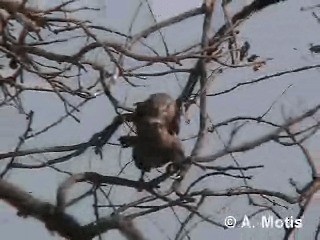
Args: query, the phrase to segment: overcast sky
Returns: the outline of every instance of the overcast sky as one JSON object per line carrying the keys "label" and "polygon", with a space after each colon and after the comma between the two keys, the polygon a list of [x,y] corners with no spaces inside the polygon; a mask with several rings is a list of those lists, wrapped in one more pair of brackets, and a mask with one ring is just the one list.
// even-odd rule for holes
{"label": "overcast sky", "polygon": [[[255,73],[251,68],[228,70],[214,80],[210,91],[217,92],[241,82],[265,75],[301,66],[311,65],[319,62],[320,56],[310,54],[308,50],[310,43],[320,43],[320,26],[309,12],[301,12],[300,7],[319,3],[315,0],[290,0],[268,8],[252,17],[239,28],[241,41],[249,41],[252,47],[250,52],[266,58],[272,58],[264,68]],[[241,88],[235,93],[209,98],[209,112],[215,123],[236,115],[257,116],[265,112],[275,99],[280,98],[268,115],[267,119],[281,122],[283,118],[282,109],[285,108],[288,115],[298,113],[319,102],[319,70],[311,70],[301,73],[288,75],[249,87]],[[241,164],[246,165],[263,163],[266,167],[262,172],[256,172],[252,185],[294,194],[294,189],[288,185],[288,178],[293,176],[297,182],[303,184],[310,179],[310,172],[301,153],[296,149],[289,149],[270,143],[246,154],[235,155]],[[100,97],[88,104],[79,115],[82,124],[77,124],[71,119],[36,139],[26,143],[25,148],[74,144],[87,140],[94,133],[104,128],[113,118],[113,110],[104,97]],[[0,203],[0,232],[4,239],[60,239],[47,232],[44,226],[31,218],[25,219],[17,217],[14,210]],[[46,169],[28,171],[14,170],[7,179],[16,183],[39,198],[54,202],[56,188],[66,176]],[[128,0],[108,0],[99,14],[85,15],[89,18],[96,19],[99,24],[106,24],[126,33],[138,1]],[[106,157],[102,161],[91,151],[69,163],[58,166],[74,172],[95,171],[105,174],[116,174],[120,165],[118,160],[119,150],[113,147],[105,146]],[[113,91],[121,100],[127,98],[129,102],[143,99],[151,92],[164,91],[176,96],[185,82],[187,75],[178,75],[177,79],[172,76],[153,77],[147,87],[132,91],[126,86],[116,86]],[[259,229],[253,230],[233,230],[227,231],[200,223],[191,233],[193,239],[239,239],[279,239],[283,231]],[[35,110],[35,128],[40,129],[60,117],[64,112],[63,106],[55,97],[44,94],[25,94],[23,100],[26,108]],[[181,49],[199,41],[201,32],[201,17],[196,17],[186,22],[162,30],[171,51]],[[8,108],[0,108],[0,152],[9,151],[14,148],[18,137],[24,130],[24,117],[15,110]],[[147,217],[136,223],[153,239],[166,239],[166,233],[170,236],[177,231],[179,224],[168,210]],[[207,201],[202,209],[217,221],[222,222],[226,214],[234,213],[238,218],[249,211],[245,197],[232,198]],[[202,1],[196,0],[155,0],[150,3],[156,16],[159,21],[201,5]],[[303,229],[297,233],[298,239],[312,239],[312,235],[317,224],[320,208],[317,204],[312,204],[306,218]],[[83,201],[75,208],[71,208],[70,212],[86,221],[93,220],[90,201]],[[248,125],[246,131],[242,131],[235,140],[235,144],[262,134],[270,129]],[[139,15],[134,28],[136,32],[152,24],[152,19],[146,8]],[[218,134],[211,134],[203,153],[210,153],[224,146]],[[114,198],[120,197],[125,201],[143,196],[146,193],[120,189],[116,189],[113,194]],[[225,180],[218,178],[215,182],[207,181],[202,186],[209,186],[215,189],[241,185],[241,182]],[[319,134],[307,142],[312,154],[320,161]],[[197,130],[197,119],[193,118],[191,125],[183,126],[182,137],[188,137]],[[150,37],[147,41],[161,51],[165,51],[158,37]],[[137,179],[138,171],[133,166],[126,173],[130,178]],[[104,239],[121,239],[118,234],[108,233]],[[25,161],[38,161],[45,160],[40,154],[36,159],[21,158]],[[221,19],[213,23],[213,33],[222,22]],[[220,132],[223,141],[230,131],[226,129]],[[195,170],[190,174],[191,178],[200,176],[201,172]],[[240,8],[239,1],[232,6],[231,13]],[[43,7],[51,1],[38,1],[39,7]],[[81,1],[85,3],[100,5],[100,1]],[[130,153],[124,150],[122,164]],[[288,209],[287,214],[295,214],[296,208]],[[222,164],[232,164],[231,159],[224,159]],[[285,96],[280,94],[291,85]],[[192,142],[186,142],[186,149],[192,146]],[[66,45],[60,51],[74,47]],[[158,70],[162,67],[156,66],[152,70]],[[100,56],[97,52],[95,56],[98,60]],[[241,1],[242,4],[250,1]]]}

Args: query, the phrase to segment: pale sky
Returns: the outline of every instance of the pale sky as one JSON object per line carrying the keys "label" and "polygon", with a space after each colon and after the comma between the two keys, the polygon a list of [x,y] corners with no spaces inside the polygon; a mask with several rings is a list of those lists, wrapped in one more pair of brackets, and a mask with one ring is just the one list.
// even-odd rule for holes
{"label": "pale sky", "polygon": [[[219,91],[241,82],[295,67],[315,64],[319,62],[320,56],[311,56],[308,51],[309,43],[320,43],[320,27],[309,12],[300,12],[300,7],[315,4],[317,0],[290,0],[273,6],[254,16],[238,29],[241,31],[239,38],[243,41],[248,40],[252,47],[251,52],[266,58],[273,58],[262,71],[255,72],[251,69],[229,69],[213,81],[212,91]],[[291,83],[293,85],[274,107],[268,116],[269,120],[282,121],[281,111],[283,107],[290,113],[298,113],[319,101],[319,70],[312,70],[303,73],[288,75],[245,88],[241,88],[232,94],[209,98],[208,108],[214,122],[219,122],[233,116],[242,115],[257,116],[265,111]],[[299,151],[280,147],[274,144],[268,144],[248,153],[235,155],[242,165],[263,163],[265,167],[264,171],[256,172],[252,181],[255,186],[278,190],[293,195],[295,191],[289,185],[287,179],[292,175],[302,185],[310,179],[309,171]],[[82,109],[80,124],[76,124],[71,118],[39,138],[26,143],[25,148],[75,144],[86,140],[94,133],[104,128],[112,120],[113,112],[105,97],[99,97]],[[7,180],[17,184],[42,199],[54,202],[56,189],[66,176],[48,169],[38,170],[14,170]],[[16,240],[25,239],[60,239],[56,236],[51,236],[42,224],[30,218],[26,219],[17,217],[14,210],[0,203],[0,231],[4,239]],[[105,174],[116,175],[119,165],[125,163],[130,153],[123,150],[123,156],[119,164],[119,149],[105,146],[105,157],[102,161],[91,151],[66,164],[57,166],[74,172],[95,171]],[[238,229],[227,231],[204,224],[200,224],[191,233],[193,239],[209,240],[213,238],[221,240],[236,239],[280,239],[282,231],[259,229],[242,231]],[[134,90],[123,84],[113,90],[122,101],[128,96],[128,101],[144,99],[150,92],[165,91],[175,96],[185,82],[186,75],[178,75],[178,79],[171,76],[149,78],[148,87]],[[137,5],[134,0],[107,0],[102,13],[88,16],[101,24],[112,26],[124,32],[128,31],[128,24],[132,19],[130,15]],[[63,105],[54,97],[43,94],[36,95],[25,94],[23,99],[27,109],[35,109],[35,128],[40,129],[58,118],[64,113]],[[14,110],[0,108],[0,152],[14,149],[18,137],[24,129],[24,118]],[[185,23],[162,30],[171,51],[173,51],[199,41],[202,25],[199,17]],[[136,222],[139,227],[155,240],[166,239],[165,233],[171,236],[177,231],[179,224],[169,210],[151,215]],[[217,221],[222,222],[225,216],[234,213],[239,217],[250,211],[244,197],[235,198],[213,198],[204,205],[203,211]],[[201,5],[203,1],[195,0],[154,0],[151,5],[159,21]],[[297,233],[298,239],[311,239],[320,214],[320,206],[313,204],[305,219],[305,226]],[[91,201],[83,201],[76,208],[72,208],[68,211],[86,222],[92,219]],[[144,194],[120,188],[114,191],[114,199],[126,201],[140,197]],[[266,131],[264,128],[248,126],[246,132],[239,134],[236,143],[256,136]],[[241,183],[217,178],[218,180],[205,182],[204,185],[217,189],[227,188]],[[136,31],[152,24],[145,9],[137,20]],[[212,152],[223,146],[217,135],[211,135],[206,150]],[[183,126],[182,137],[188,137],[197,130],[197,119],[193,119],[192,124]],[[318,148],[320,142],[319,135],[308,142],[311,152],[320,156]],[[163,47],[157,35],[155,34],[145,41],[162,51]],[[135,180],[139,173],[133,166],[124,176]],[[24,158],[22,160],[32,163],[47,159],[40,155],[36,159]],[[123,239],[116,234],[107,233],[104,239]],[[75,47],[65,44],[60,51],[67,51]],[[220,132],[222,139],[229,134],[228,128]],[[190,177],[198,177],[204,173],[195,170]],[[226,164],[232,163],[230,159],[224,159],[217,163]],[[162,70],[163,66],[153,66],[151,70]],[[291,208],[286,214],[294,214],[296,209]],[[192,142],[187,142],[186,147],[192,146]],[[237,1],[233,10],[240,6]],[[218,27],[214,25],[212,32]],[[95,57],[99,60],[99,52]],[[93,2],[82,0],[83,3]],[[46,3],[40,1],[42,6]],[[243,0],[240,4],[247,2]],[[94,4],[99,4],[98,0]]]}

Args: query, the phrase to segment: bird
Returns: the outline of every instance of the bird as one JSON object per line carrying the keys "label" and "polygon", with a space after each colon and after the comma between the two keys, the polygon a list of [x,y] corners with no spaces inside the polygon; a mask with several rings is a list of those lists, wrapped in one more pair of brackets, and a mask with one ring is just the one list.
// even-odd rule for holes
{"label": "bird", "polygon": [[[153,117],[154,118],[161,118],[163,119],[170,134],[179,134],[180,128],[180,118],[181,112],[176,100],[174,100],[171,96],[166,93],[157,93],[149,95],[149,98],[142,102],[135,103],[136,108],[135,112],[136,116],[140,121],[144,118],[148,117],[149,119]],[[137,129],[138,133],[139,135],[139,129]]]}
{"label": "bird", "polygon": [[136,128],[136,136],[122,136],[118,139],[123,147],[132,147],[132,157],[136,167],[141,170],[141,174],[140,181],[143,181],[144,174],[151,171],[151,169],[161,167],[170,162],[177,166],[182,163],[185,158],[183,146],[178,136],[180,128],[180,110],[175,100],[169,95],[165,93],[158,93],[152,94],[145,101],[136,103],[136,108],[133,114],[132,122]]}

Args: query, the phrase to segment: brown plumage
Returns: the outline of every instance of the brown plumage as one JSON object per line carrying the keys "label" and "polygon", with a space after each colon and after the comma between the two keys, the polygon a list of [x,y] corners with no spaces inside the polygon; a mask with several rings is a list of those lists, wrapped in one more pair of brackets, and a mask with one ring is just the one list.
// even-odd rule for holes
{"label": "brown plumage", "polygon": [[[146,117],[152,118],[162,119],[168,130],[170,134],[179,134],[180,128],[180,110],[176,101],[169,95],[165,93],[157,93],[155,94],[151,94],[148,99],[142,102],[135,103],[136,109],[135,113],[137,117],[140,120]],[[136,130],[139,132],[139,129]]]}
{"label": "brown plumage", "polygon": [[164,125],[159,125],[158,127],[154,126],[153,132],[149,132],[148,137],[134,136],[123,136],[119,139],[122,144],[127,147],[133,146],[132,156],[136,166],[144,172],[149,172],[151,169],[160,167],[164,165],[169,162],[173,162],[178,164],[184,160],[184,152],[182,147],[181,142],[177,135],[170,135]]}
{"label": "brown plumage", "polygon": [[168,94],[163,93],[153,94],[145,101],[136,104],[136,109],[133,115],[132,121],[136,128],[137,132],[137,136],[123,136],[118,139],[124,147],[133,147],[132,156],[136,166],[142,171],[142,178],[144,173],[150,171],[151,169],[160,167],[170,162],[178,164],[185,160],[184,151],[180,140],[177,134],[179,132],[180,122],[180,113],[176,103]]}

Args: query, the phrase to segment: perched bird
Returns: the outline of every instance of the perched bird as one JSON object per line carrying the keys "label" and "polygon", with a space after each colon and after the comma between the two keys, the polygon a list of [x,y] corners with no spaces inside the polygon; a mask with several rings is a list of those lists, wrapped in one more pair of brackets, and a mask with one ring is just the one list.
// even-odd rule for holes
{"label": "perched bird", "polygon": [[121,136],[119,140],[123,147],[132,147],[132,157],[135,163],[136,167],[140,169],[142,173],[140,179],[143,180],[144,173],[150,171],[151,169],[160,167],[170,162],[177,166],[185,159],[184,150],[181,141],[178,136],[180,125],[180,111],[175,101],[167,93],[159,93],[153,94],[145,101],[136,103],[136,108],[133,114],[132,121],[136,128],[136,136]]}
{"label": "perched bird", "polygon": [[[157,118],[163,120],[170,134],[178,134],[180,130],[180,109],[176,101],[169,95],[165,93],[157,93],[155,94],[151,94],[147,100],[140,102],[135,103],[136,107],[135,113],[137,118],[141,120],[146,117],[150,120],[152,118]],[[139,132],[139,129],[136,130]]]}
{"label": "perched bird", "polygon": [[139,168],[142,172],[142,179],[145,172],[149,172],[151,169],[161,167],[167,163],[171,162],[179,164],[185,159],[183,147],[180,140],[176,134],[170,134],[167,130],[165,125],[161,123],[152,123],[153,126],[149,128],[148,134],[144,134],[143,137],[139,136],[122,136],[119,140],[121,144],[125,147],[133,147],[132,154],[133,159],[137,168]]}

